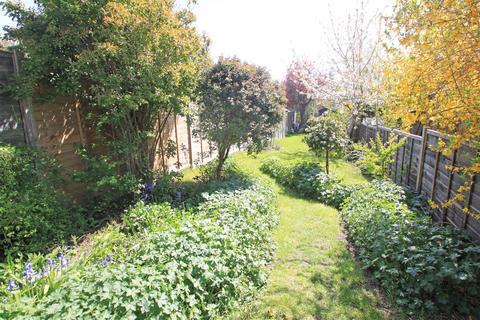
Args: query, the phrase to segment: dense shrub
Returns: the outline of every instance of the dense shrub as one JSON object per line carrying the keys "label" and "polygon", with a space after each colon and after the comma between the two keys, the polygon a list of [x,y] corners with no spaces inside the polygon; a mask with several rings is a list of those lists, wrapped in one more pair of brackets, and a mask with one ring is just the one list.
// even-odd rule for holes
{"label": "dense shrub", "polygon": [[468,312],[477,304],[480,298],[480,246],[471,243],[464,234],[451,228],[432,225],[428,217],[410,211],[404,202],[405,197],[402,189],[390,182],[376,182],[355,192],[344,202],[342,216],[348,230],[348,234],[355,247],[364,266],[372,271],[374,276],[380,283],[394,298],[396,302],[412,312],[449,312],[453,311]]}
{"label": "dense shrub", "polygon": [[81,211],[68,196],[63,193],[60,188],[62,183],[59,172],[59,165],[55,161],[36,149],[24,147],[0,146],[0,259],[9,254],[16,255],[44,251],[53,245],[66,240],[72,235],[79,233],[85,227],[86,221]]}
{"label": "dense shrub", "polygon": [[237,191],[204,194],[204,200],[196,209],[187,212],[162,205],[140,203],[125,214],[124,220],[129,236],[124,241],[129,254],[118,257],[114,255],[101,263],[91,264],[65,272],[60,286],[50,294],[38,300],[17,297],[6,304],[0,306],[0,317],[13,318],[46,319],[209,319],[224,315],[252,298],[256,292],[266,284],[266,267],[272,261],[273,245],[271,233],[277,221],[274,205],[274,194],[268,189],[254,183],[250,188]]}
{"label": "dense shrub", "polygon": [[340,180],[331,175],[326,174],[317,163],[302,163],[291,165],[283,164],[278,159],[272,158],[264,162],[260,169],[265,173],[277,180],[281,184],[301,194],[306,197],[319,200],[321,202],[334,207],[339,208],[344,200],[352,191],[353,187],[349,186],[343,185]]}
{"label": "dense shrub", "polygon": [[93,155],[91,151],[80,149],[79,154],[85,166],[85,169],[74,173],[74,177],[75,181],[85,184],[88,192],[86,206],[91,215],[97,220],[105,219],[117,214],[135,202],[139,197],[141,183],[133,174],[129,173],[121,174],[118,170],[120,163],[114,160],[109,156],[103,155],[99,156]]}

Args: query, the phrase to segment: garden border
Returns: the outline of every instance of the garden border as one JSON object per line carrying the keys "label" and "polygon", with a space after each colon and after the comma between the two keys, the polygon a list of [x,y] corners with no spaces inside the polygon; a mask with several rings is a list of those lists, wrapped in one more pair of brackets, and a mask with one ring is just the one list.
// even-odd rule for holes
{"label": "garden border", "polygon": [[[415,135],[410,133],[377,125],[360,124],[357,131],[356,140],[368,143],[379,133],[382,140],[386,143],[392,133],[399,137],[405,137],[406,141],[404,145],[397,149],[393,162],[390,167],[390,177],[397,184],[410,187],[428,199],[440,205],[457,194],[458,188],[464,184],[466,178],[459,173],[452,171],[449,167],[453,165],[460,166],[469,166],[477,150],[463,144],[460,149],[448,155],[438,151],[438,141],[442,139],[448,142],[449,136],[424,127],[422,136]],[[433,222],[443,224],[449,223],[459,229],[464,229],[472,239],[480,242],[480,221],[473,216],[465,213],[464,208],[480,216],[480,178],[478,174],[473,177],[471,188],[463,194],[465,202],[455,201],[450,207],[433,209]]]}

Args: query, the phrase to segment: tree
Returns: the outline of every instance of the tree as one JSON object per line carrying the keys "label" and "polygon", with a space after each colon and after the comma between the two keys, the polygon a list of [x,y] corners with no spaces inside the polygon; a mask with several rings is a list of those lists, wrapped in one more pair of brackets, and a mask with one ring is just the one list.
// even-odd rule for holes
{"label": "tree", "polygon": [[466,142],[475,143],[480,136],[480,57],[479,53],[480,43],[480,2],[471,0],[457,1],[416,0],[412,1],[397,1],[394,14],[390,20],[390,30],[398,36],[401,46],[393,52],[393,57],[386,74],[386,85],[389,90],[389,110],[392,117],[400,122],[403,127],[408,128],[418,122],[435,128],[445,133],[453,135],[450,146],[443,146],[451,150],[459,148],[461,144]]}
{"label": "tree", "polygon": [[323,116],[321,117],[309,120],[306,127],[304,141],[308,146],[312,152],[314,152],[319,157],[324,151],[325,155],[326,173],[329,174],[329,160],[331,153],[341,151],[345,145],[346,141],[345,131],[338,120],[331,116]]}
{"label": "tree", "polygon": [[325,78],[316,68],[312,62],[305,60],[297,60],[292,62],[288,69],[285,82],[286,93],[288,104],[287,102],[287,107],[300,113],[300,128],[304,129],[307,119],[307,107],[316,99],[320,97],[325,85]]}
{"label": "tree", "polygon": [[169,0],[109,0],[69,1],[37,0],[38,9],[28,9],[13,1],[0,1],[9,16],[16,20],[18,27],[6,29],[8,38],[19,40],[19,49],[25,53],[22,62],[23,71],[14,91],[19,98],[37,96],[41,93],[44,97],[73,96],[80,101],[87,114],[88,125],[95,130],[99,142],[107,146],[113,159],[121,160],[121,169],[140,178],[146,178],[151,172],[162,133],[168,118],[175,113],[180,114],[184,113],[195,93],[197,77],[206,61],[206,49],[202,40],[192,25],[194,17],[188,10],[174,11],[174,2]]}
{"label": "tree", "polygon": [[328,92],[333,104],[343,106],[349,113],[349,124],[347,131],[351,138],[356,126],[364,117],[376,115],[381,110],[384,103],[384,96],[381,84],[383,77],[383,53],[381,44],[382,24],[381,15],[368,13],[368,1],[360,1],[352,12],[349,12],[345,21],[339,21],[333,18],[333,13],[330,14],[331,28],[332,32],[326,35],[332,52],[332,71],[328,80]]}
{"label": "tree", "polygon": [[199,86],[200,96],[197,113],[198,129],[203,136],[214,143],[218,152],[218,162],[216,170],[217,179],[221,176],[223,165],[228,157],[231,147],[235,145],[247,148],[248,152],[257,152],[263,149],[272,137],[282,118],[283,97],[280,85],[272,80],[269,73],[265,69],[244,63],[235,58],[229,59],[221,58],[218,62],[204,74]]}

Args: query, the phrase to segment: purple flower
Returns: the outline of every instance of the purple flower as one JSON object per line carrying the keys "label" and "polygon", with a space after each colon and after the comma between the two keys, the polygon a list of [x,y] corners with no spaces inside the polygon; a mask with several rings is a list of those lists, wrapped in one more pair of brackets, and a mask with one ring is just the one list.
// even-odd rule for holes
{"label": "purple flower", "polygon": [[101,263],[99,264],[103,267],[106,267],[108,265],[112,262],[112,255],[108,255],[108,256],[103,258]]}
{"label": "purple flower", "polygon": [[13,279],[10,278],[7,284],[6,289],[7,292],[12,292],[18,289],[18,287],[16,283],[15,283]]}
{"label": "purple flower", "polygon": [[175,193],[176,199],[177,201],[181,201],[182,199],[183,194],[182,193],[181,191],[176,191]]}
{"label": "purple flower", "polygon": [[23,275],[24,280],[30,283],[32,283],[36,281],[38,276],[36,272],[33,268],[30,262],[27,262],[27,263],[22,273]]}
{"label": "purple flower", "polygon": [[154,183],[152,182],[147,182],[146,184],[145,182],[144,188],[146,192],[151,193],[154,191],[155,187]]}
{"label": "purple flower", "polygon": [[60,264],[60,268],[64,268],[69,266],[70,264],[70,260],[62,253],[61,255],[60,253],[59,260]]}

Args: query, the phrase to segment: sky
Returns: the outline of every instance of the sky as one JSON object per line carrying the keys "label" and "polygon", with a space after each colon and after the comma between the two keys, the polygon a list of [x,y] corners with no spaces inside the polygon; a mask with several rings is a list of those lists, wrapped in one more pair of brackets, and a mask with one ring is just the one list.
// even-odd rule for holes
{"label": "sky", "polygon": [[[321,64],[325,63],[331,54],[326,35],[332,30],[331,21],[332,16],[335,25],[340,25],[349,12],[353,12],[357,6],[359,1],[355,0],[198,0],[198,4],[191,7],[197,17],[197,28],[208,35],[212,41],[211,52],[214,61],[220,56],[230,57],[235,56],[245,61],[266,67],[276,79],[284,78],[288,66],[295,57],[305,58]],[[377,12],[388,13],[395,0],[369,0],[367,10],[371,14]],[[0,25],[13,24],[2,12],[0,16]],[[28,5],[32,5],[34,0],[20,0]]]}

